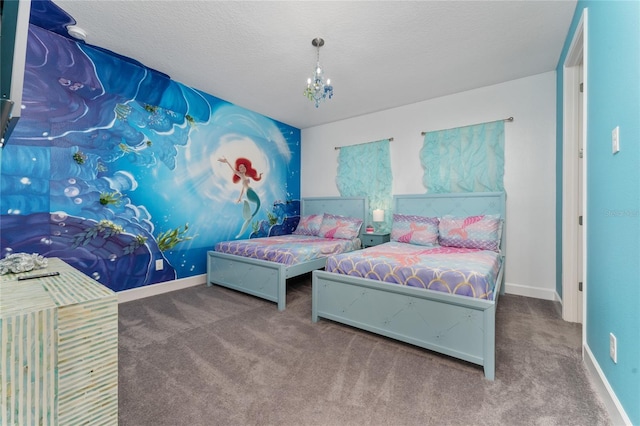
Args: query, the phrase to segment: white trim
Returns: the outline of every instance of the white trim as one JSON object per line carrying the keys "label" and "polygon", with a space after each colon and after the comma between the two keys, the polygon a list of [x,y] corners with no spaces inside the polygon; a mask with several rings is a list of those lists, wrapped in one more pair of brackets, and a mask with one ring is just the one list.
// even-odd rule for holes
{"label": "white trim", "polygon": [[[575,131],[579,113],[576,108],[575,100],[578,94],[580,79],[583,83],[583,98],[582,119],[583,155],[583,207],[586,203],[587,183],[586,179],[587,149],[586,139],[587,111],[587,30],[587,9],[585,8],[578,24],[563,66],[563,177],[562,240],[563,247],[562,254],[562,289],[563,297],[562,314],[564,321],[579,322],[578,297],[577,288],[578,282],[577,265],[578,215],[579,209],[577,192],[578,182],[577,178],[578,168],[578,136]],[[586,263],[587,241],[583,239],[583,345],[585,341],[586,312],[585,308],[586,296]],[[583,225],[580,231],[586,236],[587,219],[583,212]],[[580,74],[580,60],[583,64],[582,76]]]}
{"label": "white trim", "polygon": [[562,306],[563,302],[562,299],[558,293],[559,292],[555,291],[555,301],[558,301]]}
{"label": "white trim", "polygon": [[583,347],[587,347],[587,299],[588,291],[587,260],[588,247],[587,232],[589,219],[586,210],[588,195],[587,187],[588,151],[587,147],[588,137],[587,129],[588,115],[588,94],[589,88],[587,83],[588,81],[588,10],[586,7],[583,11],[584,24],[583,29],[583,79],[584,83],[582,112],[583,118],[582,126],[583,144],[584,149],[582,173],[583,185],[583,190],[582,199],[584,216],[583,221],[583,260],[582,265],[583,269],[582,273],[583,279],[582,318],[582,337]]}
{"label": "white trim", "polygon": [[117,293],[118,297],[118,303],[123,303],[143,298],[161,294],[173,291],[204,284],[206,283],[206,274],[202,274],[194,276],[162,283],[149,285],[137,288],[121,291]]}
{"label": "white trim", "polygon": [[512,283],[505,282],[505,293],[510,294],[554,301],[558,301],[559,299],[555,290],[556,289],[547,289],[536,287],[528,286]]}
{"label": "white trim", "polygon": [[597,393],[606,407],[611,421],[613,425],[626,425],[633,426],[622,405],[616,395],[590,349],[587,345],[583,345],[584,363],[589,374],[588,375],[591,379]]}

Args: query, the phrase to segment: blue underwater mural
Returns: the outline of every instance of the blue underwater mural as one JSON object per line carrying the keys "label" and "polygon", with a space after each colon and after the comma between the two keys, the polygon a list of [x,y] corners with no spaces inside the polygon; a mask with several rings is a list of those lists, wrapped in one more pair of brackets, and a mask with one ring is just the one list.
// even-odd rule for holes
{"label": "blue underwater mural", "polygon": [[[32,24],[29,31],[22,116],[1,155],[0,214],[0,248],[3,256],[16,252],[37,253],[47,257],[58,257],[116,291],[206,273],[206,251],[222,240],[291,233],[299,218],[300,172],[300,130],[247,110],[171,80],[168,76],[103,50],[70,39]],[[165,261],[163,270],[154,270],[157,259]]]}

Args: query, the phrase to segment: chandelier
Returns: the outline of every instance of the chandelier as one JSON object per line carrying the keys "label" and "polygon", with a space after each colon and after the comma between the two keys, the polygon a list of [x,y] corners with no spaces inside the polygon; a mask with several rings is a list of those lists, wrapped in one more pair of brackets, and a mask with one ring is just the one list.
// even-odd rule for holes
{"label": "chandelier", "polygon": [[331,99],[333,95],[333,88],[330,83],[330,79],[326,79],[326,84],[323,77],[324,72],[320,65],[319,56],[320,47],[324,45],[324,40],[321,38],[316,38],[312,40],[312,45],[317,48],[317,62],[315,70],[312,77],[307,79],[307,86],[304,92],[304,96],[314,103],[316,108],[318,107],[320,102],[326,100],[327,98]]}

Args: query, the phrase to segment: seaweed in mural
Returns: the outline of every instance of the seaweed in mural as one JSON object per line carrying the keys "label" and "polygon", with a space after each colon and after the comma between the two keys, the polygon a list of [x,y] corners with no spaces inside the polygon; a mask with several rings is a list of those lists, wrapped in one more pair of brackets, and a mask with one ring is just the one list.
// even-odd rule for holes
{"label": "seaweed in mural", "polygon": [[74,236],[74,242],[71,248],[76,248],[80,246],[85,246],[93,239],[99,236],[105,239],[115,235],[118,235],[124,232],[124,229],[120,226],[108,220],[102,220],[96,224],[96,225],[86,229],[85,231],[79,233]]}
{"label": "seaweed in mural", "polygon": [[122,202],[122,195],[116,191],[111,192],[104,192],[100,193],[99,200],[100,205],[110,205],[119,206]]}
{"label": "seaweed in mural", "polygon": [[148,238],[142,235],[136,235],[130,244],[123,249],[123,253],[126,255],[134,253],[138,248],[146,244]]}
{"label": "seaweed in mural", "polygon": [[185,236],[189,228],[189,224],[187,222],[182,230],[180,227],[164,232],[160,233],[157,237],[158,246],[161,251],[165,251],[170,250],[180,243],[186,241],[192,240],[196,236]]}
{"label": "seaweed in mural", "polygon": [[278,221],[278,217],[272,213],[271,212],[267,212],[267,214],[268,222],[270,226],[275,225]]}

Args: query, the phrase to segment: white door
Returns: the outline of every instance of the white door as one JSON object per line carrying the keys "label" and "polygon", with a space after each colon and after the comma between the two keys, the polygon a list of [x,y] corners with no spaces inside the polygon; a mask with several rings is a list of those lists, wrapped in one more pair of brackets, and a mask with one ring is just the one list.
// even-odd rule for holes
{"label": "white door", "polygon": [[[583,112],[587,109],[588,95],[588,79],[586,39],[585,37],[589,10],[584,9],[565,60],[563,70],[563,146],[562,253],[562,319],[573,322],[582,322],[584,331],[586,325],[585,296],[588,290],[588,277],[585,272],[586,268],[584,253],[588,250],[588,242],[584,237],[588,224],[588,218],[584,216],[584,206],[587,202],[587,188],[586,173],[588,152],[583,140],[586,136],[584,131],[588,118]],[[580,90],[582,81],[584,90]],[[580,291],[580,282],[582,282],[582,291]]]}
{"label": "white door", "polygon": [[[578,163],[577,189],[578,211],[579,219],[577,233],[577,274],[579,285],[576,289],[578,293],[577,296],[577,323],[583,323],[583,297],[584,293],[583,289],[584,277],[584,225],[584,199],[583,195],[584,191],[584,163],[583,112],[583,89],[584,85],[583,78],[580,78],[580,86],[577,109],[578,111],[576,123],[577,127],[578,147],[579,154]],[[581,57],[579,65],[579,75],[583,77],[583,60]]]}

